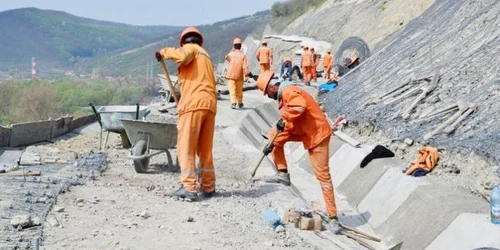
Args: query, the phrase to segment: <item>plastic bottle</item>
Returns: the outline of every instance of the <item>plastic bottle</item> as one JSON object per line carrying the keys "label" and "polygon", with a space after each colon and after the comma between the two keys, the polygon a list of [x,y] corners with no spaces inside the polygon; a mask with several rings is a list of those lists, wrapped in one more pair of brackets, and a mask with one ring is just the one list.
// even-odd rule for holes
{"label": "plastic bottle", "polygon": [[497,224],[500,225],[500,184],[496,184],[491,193],[490,200],[490,209],[491,221],[493,224]]}

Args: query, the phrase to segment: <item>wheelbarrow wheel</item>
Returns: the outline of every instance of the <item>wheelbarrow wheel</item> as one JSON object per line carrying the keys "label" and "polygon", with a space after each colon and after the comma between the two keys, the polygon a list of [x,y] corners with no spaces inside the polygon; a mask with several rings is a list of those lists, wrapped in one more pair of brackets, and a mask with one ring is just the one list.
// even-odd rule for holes
{"label": "wheelbarrow wheel", "polygon": [[[134,160],[133,162],[135,171],[138,173],[146,173],[148,168],[149,161],[149,157],[146,157],[146,158]],[[146,152],[146,141],[142,140],[138,141],[132,150],[132,155],[135,156],[141,156],[145,154]]]}

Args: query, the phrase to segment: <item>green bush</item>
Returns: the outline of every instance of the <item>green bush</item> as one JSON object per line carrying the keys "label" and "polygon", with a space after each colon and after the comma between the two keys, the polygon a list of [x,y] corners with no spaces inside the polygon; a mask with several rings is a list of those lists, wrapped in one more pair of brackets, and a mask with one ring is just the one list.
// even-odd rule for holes
{"label": "green bush", "polygon": [[284,30],[289,24],[312,8],[316,8],[317,7],[325,2],[325,0],[290,0],[285,2],[276,2],[272,5],[271,10],[271,19],[270,24],[273,29],[280,32]]}

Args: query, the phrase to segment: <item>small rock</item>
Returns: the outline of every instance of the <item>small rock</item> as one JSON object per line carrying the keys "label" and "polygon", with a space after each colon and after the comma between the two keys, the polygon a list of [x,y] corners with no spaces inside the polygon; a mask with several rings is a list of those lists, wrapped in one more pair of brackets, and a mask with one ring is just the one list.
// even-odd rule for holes
{"label": "small rock", "polygon": [[77,203],[78,208],[79,207],[83,207],[84,205],[83,201],[82,203]]}
{"label": "small rock", "polygon": [[442,100],[437,96],[432,96],[434,97],[430,97],[427,102],[427,103],[434,104]]}
{"label": "small rock", "polygon": [[12,219],[10,223],[14,228],[19,228],[17,227],[25,228],[29,227],[31,224],[31,216],[29,215],[18,215],[13,218]]}
{"label": "small rock", "polygon": [[92,232],[92,236],[95,237],[98,235],[99,231],[97,230],[93,230]]}
{"label": "small rock", "polygon": [[41,219],[39,218],[41,217],[35,217],[31,218],[31,226],[40,226],[42,223]]}
{"label": "small rock", "polygon": [[116,241],[112,244],[117,245],[121,244],[120,243],[119,241]]}
{"label": "small rock", "polygon": [[281,225],[280,225],[276,227],[275,230],[276,233],[280,233],[285,232],[285,228]]}
{"label": "small rock", "polygon": [[54,206],[54,211],[57,212],[64,212],[65,208],[60,206]]}
{"label": "small rock", "polygon": [[140,215],[143,219],[146,219],[150,217],[150,216],[146,210],[145,210],[141,212]]}
{"label": "small rock", "polygon": [[0,174],[6,173],[6,170],[4,169],[0,169]]}
{"label": "small rock", "polygon": [[406,138],[405,140],[404,138],[404,143],[405,143],[410,146],[414,144],[412,143],[415,142],[411,139],[410,138]]}
{"label": "small rock", "polygon": [[194,222],[194,218],[190,216],[188,216],[186,220],[188,222]]}
{"label": "small rock", "polygon": [[58,227],[60,225],[58,219],[54,217],[51,217],[47,219],[47,223],[52,227]]}
{"label": "small rock", "polygon": [[77,198],[79,199],[76,199],[76,203],[83,203],[84,201],[85,200],[81,198]]}
{"label": "small rock", "polygon": [[45,197],[41,197],[36,199],[36,203],[41,203],[45,204],[47,202],[47,198]]}

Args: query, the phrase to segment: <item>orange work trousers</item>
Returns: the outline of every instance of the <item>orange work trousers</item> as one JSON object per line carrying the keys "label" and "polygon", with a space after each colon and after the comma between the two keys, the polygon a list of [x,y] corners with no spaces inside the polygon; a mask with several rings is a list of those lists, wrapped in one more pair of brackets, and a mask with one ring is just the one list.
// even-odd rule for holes
{"label": "orange work trousers", "polygon": [[328,67],[324,67],[324,78],[328,79],[330,78],[331,70],[331,66],[326,66]]}
{"label": "orange work trousers", "polygon": [[[327,137],[317,146],[308,150],[313,171],[320,184],[322,191],[324,201],[326,205],[327,212],[329,216],[337,216],[337,211],[334,193],[334,189],[331,178],[329,164],[329,147],[330,137]],[[275,166],[279,170],[283,170],[287,169],[287,164],[283,145],[275,145],[272,154]],[[300,137],[284,131],[279,134],[278,137],[288,137],[288,141],[301,141]],[[276,132],[275,128],[269,132],[269,138],[273,138]]]}
{"label": "orange work trousers", "polygon": [[243,80],[239,80],[227,79],[228,83],[228,87],[230,94],[230,100],[231,104],[239,104],[243,103]]}
{"label": "orange work trousers", "polygon": [[303,74],[304,83],[309,84],[312,78],[312,68],[314,67],[310,66],[304,66],[303,69],[304,73]]}
{"label": "orange work trousers", "polygon": [[313,78],[315,82],[318,78],[318,72],[316,71],[317,67],[316,66],[312,66],[311,69],[312,78]]}
{"label": "orange work trousers", "polygon": [[261,74],[266,71],[270,71],[270,63],[261,63],[260,66],[260,70]]}
{"label": "orange work trousers", "polygon": [[215,190],[215,176],[212,151],[213,145],[213,140],[215,125],[215,113],[208,110],[197,110],[185,113],[179,116],[177,127],[178,131],[177,144],[177,155],[181,170],[181,182],[185,190],[192,192],[197,191],[197,178],[195,162],[197,154],[199,158],[200,170],[200,188],[207,192],[211,192]]}

